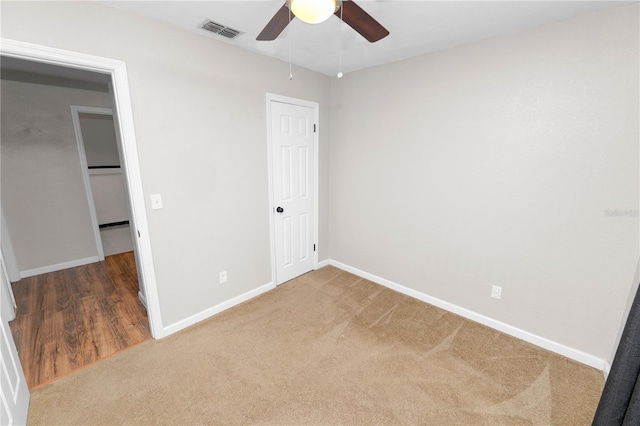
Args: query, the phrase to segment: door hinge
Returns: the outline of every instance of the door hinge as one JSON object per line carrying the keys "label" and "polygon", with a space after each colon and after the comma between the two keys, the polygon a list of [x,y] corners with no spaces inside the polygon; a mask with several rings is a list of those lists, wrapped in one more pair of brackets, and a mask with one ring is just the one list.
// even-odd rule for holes
{"label": "door hinge", "polygon": [[316,133],[317,129],[316,131],[316,125],[314,122],[314,131],[313,129],[314,133]]}
{"label": "door hinge", "polygon": [[316,249],[316,244],[314,244],[313,246],[313,250],[315,253]]}

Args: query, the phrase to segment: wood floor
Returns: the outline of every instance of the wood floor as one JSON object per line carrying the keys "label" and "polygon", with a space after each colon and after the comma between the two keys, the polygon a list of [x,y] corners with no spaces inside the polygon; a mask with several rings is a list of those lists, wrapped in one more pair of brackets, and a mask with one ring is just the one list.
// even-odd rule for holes
{"label": "wood floor", "polygon": [[33,389],[151,338],[146,311],[138,299],[138,282],[133,251],[106,257],[105,261],[22,279],[12,285],[17,305],[16,318],[10,324],[29,388]]}

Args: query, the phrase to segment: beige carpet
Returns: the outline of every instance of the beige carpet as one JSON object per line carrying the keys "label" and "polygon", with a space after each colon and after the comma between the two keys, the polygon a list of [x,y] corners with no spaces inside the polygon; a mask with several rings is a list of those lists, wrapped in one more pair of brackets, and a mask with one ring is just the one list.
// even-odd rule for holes
{"label": "beige carpet", "polygon": [[82,425],[141,424],[157,425],[234,424],[320,424],[399,425],[403,424],[462,425],[536,424],[541,425],[590,425],[603,385],[603,373],[332,267],[327,267],[295,279],[268,293],[165,339],[147,342],[33,392],[28,424]]}

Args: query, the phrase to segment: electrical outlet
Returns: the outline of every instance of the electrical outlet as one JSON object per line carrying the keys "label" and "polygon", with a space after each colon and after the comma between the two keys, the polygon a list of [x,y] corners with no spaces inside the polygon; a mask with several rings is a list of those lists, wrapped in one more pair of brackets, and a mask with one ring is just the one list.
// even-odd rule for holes
{"label": "electrical outlet", "polygon": [[494,285],[493,287],[492,285],[491,296],[491,297],[497,299],[501,299],[501,294],[502,288]]}
{"label": "electrical outlet", "polygon": [[219,283],[222,284],[228,282],[227,271],[223,271],[219,273]]}

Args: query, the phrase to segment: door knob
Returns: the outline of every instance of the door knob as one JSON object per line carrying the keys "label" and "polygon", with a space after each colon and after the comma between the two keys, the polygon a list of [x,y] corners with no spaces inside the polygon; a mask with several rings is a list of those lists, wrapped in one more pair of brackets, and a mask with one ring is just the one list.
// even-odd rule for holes
{"label": "door knob", "polygon": [[284,211],[285,210],[281,207],[277,207],[276,210],[278,213],[283,213]]}

